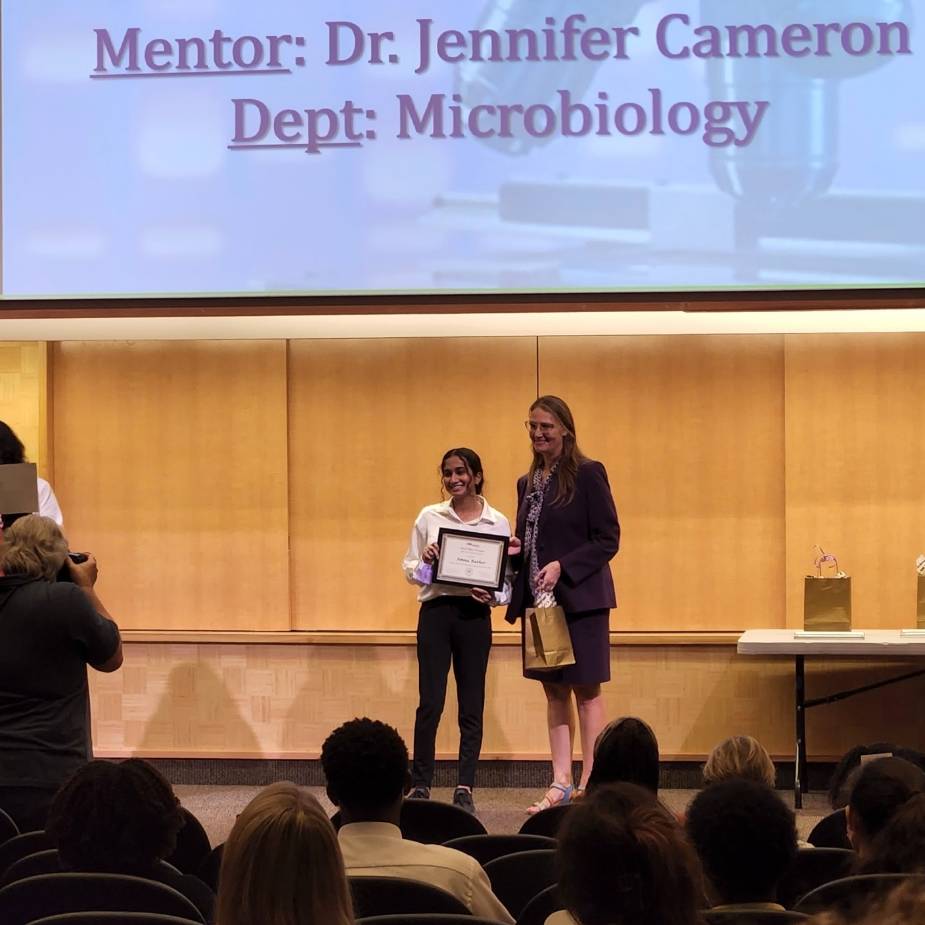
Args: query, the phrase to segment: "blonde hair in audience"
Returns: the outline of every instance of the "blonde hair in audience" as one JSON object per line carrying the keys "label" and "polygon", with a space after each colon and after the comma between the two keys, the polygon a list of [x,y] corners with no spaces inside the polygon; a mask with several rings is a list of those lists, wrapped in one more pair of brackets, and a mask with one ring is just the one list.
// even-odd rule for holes
{"label": "blonde hair in audience", "polygon": [[53,580],[65,561],[68,550],[68,544],[57,524],[52,519],[32,514],[17,520],[3,532],[3,542],[0,546],[0,569],[6,574]]}
{"label": "blonde hair in audience", "polygon": [[708,784],[732,778],[739,778],[766,784],[771,788],[775,787],[776,769],[765,748],[752,736],[732,736],[719,744],[712,750],[703,768],[704,783]]}
{"label": "blonde hair in audience", "polygon": [[342,857],[333,827],[316,798],[295,784],[284,782],[269,786],[255,797],[238,817],[224,848],[218,896],[216,925],[351,925],[355,921]]}

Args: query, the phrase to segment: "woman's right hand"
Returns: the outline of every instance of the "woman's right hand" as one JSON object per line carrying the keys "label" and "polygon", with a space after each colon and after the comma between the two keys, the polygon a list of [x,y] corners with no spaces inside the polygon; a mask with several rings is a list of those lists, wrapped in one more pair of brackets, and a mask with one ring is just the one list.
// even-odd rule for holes
{"label": "woman's right hand", "polygon": [[437,560],[438,552],[438,547],[436,543],[432,543],[425,547],[422,553],[421,558],[423,562],[430,564]]}
{"label": "woman's right hand", "polygon": [[511,556],[516,556],[520,554],[522,550],[522,542],[518,537],[512,536],[509,541],[508,548],[508,554]]}

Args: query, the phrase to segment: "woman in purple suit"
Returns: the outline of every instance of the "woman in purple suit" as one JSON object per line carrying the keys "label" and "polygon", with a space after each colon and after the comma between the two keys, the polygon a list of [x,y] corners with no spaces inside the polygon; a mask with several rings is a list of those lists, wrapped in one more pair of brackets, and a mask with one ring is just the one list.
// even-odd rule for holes
{"label": "woman in purple suit", "polygon": [[[532,404],[527,423],[534,457],[528,474],[519,479],[516,535],[511,542],[512,559],[519,567],[506,620],[513,623],[541,596],[552,593],[566,614],[576,664],[549,671],[524,670],[524,675],[544,683],[554,780],[544,796],[527,810],[531,814],[570,800],[574,792],[583,790],[592,769],[594,742],[606,723],[600,684],[610,679],[609,642],[609,610],[617,604],[609,563],[619,548],[620,528],[604,465],[585,457],[577,445],[574,421],[566,402],[554,396],[542,396]],[[573,788],[571,771],[574,728],[571,701],[575,696],[583,760],[580,787]]]}

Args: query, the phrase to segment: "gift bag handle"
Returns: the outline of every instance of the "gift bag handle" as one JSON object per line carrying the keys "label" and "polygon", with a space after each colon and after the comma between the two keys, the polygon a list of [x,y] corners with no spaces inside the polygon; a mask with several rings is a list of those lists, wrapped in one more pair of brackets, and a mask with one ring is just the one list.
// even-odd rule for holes
{"label": "gift bag handle", "polygon": [[822,578],[822,567],[824,563],[834,563],[836,572],[839,572],[837,557],[833,554],[829,554],[825,553],[821,546],[814,547],[819,550],[820,555],[816,558],[815,563],[817,573],[817,577]]}

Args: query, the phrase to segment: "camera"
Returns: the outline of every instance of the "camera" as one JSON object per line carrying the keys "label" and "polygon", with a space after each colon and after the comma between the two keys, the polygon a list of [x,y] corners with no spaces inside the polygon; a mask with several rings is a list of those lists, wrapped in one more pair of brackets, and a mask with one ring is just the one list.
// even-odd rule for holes
{"label": "camera", "polygon": [[[68,561],[66,560],[57,574],[56,581],[73,581],[70,571]],[[79,564],[87,561],[89,557],[88,554],[79,552],[68,552],[68,559],[73,562]]]}

